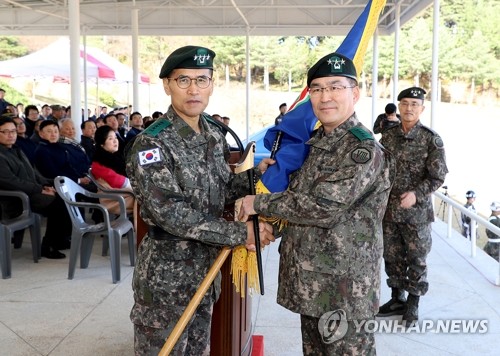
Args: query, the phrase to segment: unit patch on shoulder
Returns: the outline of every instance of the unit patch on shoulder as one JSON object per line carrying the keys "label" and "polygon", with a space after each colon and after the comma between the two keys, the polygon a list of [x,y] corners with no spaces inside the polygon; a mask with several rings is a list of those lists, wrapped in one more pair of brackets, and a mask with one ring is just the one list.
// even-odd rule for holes
{"label": "unit patch on shoulder", "polygon": [[153,148],[155,149],[151,149],[138,152],[138,156],[140,165],[142,166],[147,165],[153,163],[159,162],[162,160],[158,148]]}
{"label": "unit patch on shoulder", "polygon": [[364,148],[358,148],[354,150],[353,150],[350,155],[351,159],[356,163],[363,164],[371,160],[372,156],[370,151],[368,149]]}
{"label": "unit patch on shoulder", "polygon": [[172,124],[171,122],[163,118],[159,118],[147,128],[145,129],[143,133],[154,137],[158,135],[162,130],[168,127]]}
{"label": "unit patch on shoulder", "polygon": [[433,143],[437,148],[441,148],[445,145],[444,144],[442,140],[439,136],[435,136],[433,139]]}

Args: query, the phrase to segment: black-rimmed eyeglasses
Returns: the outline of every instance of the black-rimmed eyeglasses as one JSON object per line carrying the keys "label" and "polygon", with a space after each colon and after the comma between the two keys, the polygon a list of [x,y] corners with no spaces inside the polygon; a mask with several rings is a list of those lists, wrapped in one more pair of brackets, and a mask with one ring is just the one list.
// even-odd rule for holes
{"label": "black-rimmed eyeglasses", "polygon": [[207,76],[200,76],[193,78],[186,76],[182,76],[182,75],[176,78],[168,78],[168,80],[173,80],[177,82],[178,87],[182,89],[186,89],[190,87],[192,82],[194,81],[199,88],[202,89],[208,88],[211,82],[212,78],[211,78]]}

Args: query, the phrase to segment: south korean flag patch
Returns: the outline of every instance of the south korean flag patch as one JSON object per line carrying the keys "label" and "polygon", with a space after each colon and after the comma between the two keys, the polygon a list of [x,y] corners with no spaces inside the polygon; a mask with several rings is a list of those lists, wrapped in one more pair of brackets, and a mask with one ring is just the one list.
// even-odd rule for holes
{"label": "south korean flag patch", "polygon": [[146,150],[144,151],[140,151],[138,154],[139,162],[141,166],[147,165],[152,163],[161,162],[161,158],[158,147],[153,149]]}

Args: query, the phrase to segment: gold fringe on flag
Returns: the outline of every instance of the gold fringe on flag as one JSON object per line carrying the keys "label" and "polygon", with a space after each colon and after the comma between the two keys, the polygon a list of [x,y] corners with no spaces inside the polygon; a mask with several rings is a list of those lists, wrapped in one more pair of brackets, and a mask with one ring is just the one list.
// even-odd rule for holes
{"label": "gold fringe on flag", "polygon": [[253,251],[249,251],[243,246],[238,246],[233,249],[231,267],[232,281],[235,287],[236,292],[240,293],[241,297],[245,299],[245,285],[248,285],[249,294],[252,295],[255,293],[259,294],[260,292],[256,253]]}

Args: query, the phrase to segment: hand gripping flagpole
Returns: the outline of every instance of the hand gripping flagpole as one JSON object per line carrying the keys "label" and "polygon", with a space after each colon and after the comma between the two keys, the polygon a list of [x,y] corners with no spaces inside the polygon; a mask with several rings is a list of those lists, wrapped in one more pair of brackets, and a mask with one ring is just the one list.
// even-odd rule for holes
{"label": "hand gripping flagpole", "polygon": [[[177,342],[188,323],[194,314],[198,306],[214,280],[231,251],[230,247],[224,247],[211,267],[209,271],[201,283],[200,286],[186,308],[172,331],[168,337],[158,356],[168,356]],[[259,225],[257,216],[252,216],[253,220],[258,271],[260,291],[263,296],[264,293],[262,262],[260,250],[260,240]],[[224,124],[212,119],[207,120],[220,128],[226,129],[234,138],[238,146],[240,153],[245,156],[250,153],[250,145],[255,151],[255,143],[253,142],[248,145],[246,150],[243,150],[243,146],[241,141],[234,131]],[[252,167],[247,170],[250,184],[250,192],[253,196],[255,193],[254,178]],[[247,165],[243,163],[238,169],[241,173]],[[240,161],[244,161],[244,157]]]}

